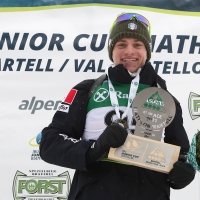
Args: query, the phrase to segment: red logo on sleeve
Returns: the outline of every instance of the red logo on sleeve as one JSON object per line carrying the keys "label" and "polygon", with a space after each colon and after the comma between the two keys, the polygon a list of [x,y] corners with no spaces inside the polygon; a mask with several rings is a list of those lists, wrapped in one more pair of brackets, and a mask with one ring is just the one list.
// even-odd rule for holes
{"label": "red logo on sleeve", "polygon": [[78,90],[72,89],[71,89],[64,101],[66,103],[71,105],[75,97],[77,92],[78,92]]}

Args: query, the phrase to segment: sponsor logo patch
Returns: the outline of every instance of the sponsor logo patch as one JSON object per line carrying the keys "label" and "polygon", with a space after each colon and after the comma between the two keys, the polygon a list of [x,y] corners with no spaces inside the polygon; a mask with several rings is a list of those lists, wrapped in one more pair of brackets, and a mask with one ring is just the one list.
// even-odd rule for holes
{"label": "sponsor logo patch", "polygon": [[62,134],[59,134],[59,135],[64,137],[64,140],[69,140],[75,143],[78,142],[80,141],[74,138],[71,138],[66,135]]}
{"label": "sponsor logo patch", "polygon": [[64,112],[68,113],[69,111],[69,105],[63,104],[62,104],[58,107],[58,111]]}
{"label": "sponsor logo patch", "polygon": [[104,88],[100,88],[94,95],[94,97],[93,97],[95,102],[101,102],[107,99],[109,95],[109,94],[108,90]]}
{"label": "sponsor logo patch", "polygon": [[137,25],[133,23],[129,23],[128,26],[128,28],[132,30],[136,30],[137,29]]}
{"label": "sponsor logo patch", "polygon": [[74,89],[71,89],[64,101],[64,103],[70,104],[71,105],[78,91]]}

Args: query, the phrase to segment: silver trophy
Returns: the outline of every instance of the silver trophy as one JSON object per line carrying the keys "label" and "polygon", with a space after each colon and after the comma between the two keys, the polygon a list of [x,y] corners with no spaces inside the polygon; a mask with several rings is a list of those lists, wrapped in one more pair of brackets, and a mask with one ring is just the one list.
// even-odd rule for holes
{"label": "silver trophy", "polygon": [[154,140],[161,141],[162,136],[164,131],[164,128],[169,125],[172,121],[175,115],[175,104],[173,99],[171,95],[166,91],[162,89],[154,87],[152,87],[143,90],[137,94],[137,95],[133,102],[132,107],[133,114],[135,118],[136,122],[136,126],[134,134],[135,135],[142,137],[148,138]]}
{"label": "silver trophy", "polygon": [[110,148],[108,158],[125,164],[129,164],[165,173],[169,173],[169,171],[173,168],[173,164],[178,160],[180,149],[180,147],[162,142],[162,136],[166,127],[172,122],[175,115],[175,103],[171,95],[166,91],[162,89],[154,87],[152,87],[143,90],[137,94],[133,102],[132,107],[133,114],[135,118],[136,122],[136,127],[133,135],[129,133],[125,142],[121,147],[117,148]]}

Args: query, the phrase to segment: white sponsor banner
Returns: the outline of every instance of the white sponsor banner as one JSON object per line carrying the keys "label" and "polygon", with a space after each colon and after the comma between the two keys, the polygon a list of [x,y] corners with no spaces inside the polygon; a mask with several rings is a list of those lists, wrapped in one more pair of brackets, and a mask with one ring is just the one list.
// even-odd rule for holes
{"label": "white sponsor banner", "polygon": [[[199,85],[200,63],[200,38],[199,33],[200,15],[194,13],[162,10],[139,7],[107,6],[103,6],[51,7],[44,9],[40,7],[32,9],[5,10],[1,9],[0,16],[0,48],[1,52],[0,57],[0,117],[1,121],[0,134],[1,143],[0,150],[1,163],[0,178],[0,194],[3,199],[13,199],[12,188],[16,171],[20,171],[27,175],[30,170],[55,170],[58,174],[68,170],[72,180],[74,170],[51,165],[40,160],[38,149],[35,139],[36,135],[46,126],[50,123],[56,110],[71,88],[82,80],[96,78],[100,76],[111,62],[108,57],[107,47],[109,30],[115,17],[122,12],[134,12],[142,14],[148,18],[152,26],[152,55],[151,62],[158,73],[167,83],[168,89],[182,104],[184,124],[190,141],[199,128],[199,122],[200,94]],[[195,200],[200,199],[199,173],[189,186],[181,190],[171,190],[171,199],[190,199]]]}

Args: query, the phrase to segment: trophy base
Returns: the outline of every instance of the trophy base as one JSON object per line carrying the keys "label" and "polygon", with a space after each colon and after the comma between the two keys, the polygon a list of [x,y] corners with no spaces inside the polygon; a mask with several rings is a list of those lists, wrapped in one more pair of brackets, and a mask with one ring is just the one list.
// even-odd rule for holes
{"label": "trophy base", "polygon": [[173,165],[178,159],[180,151],[180,147],[178,146],[173,145],[141,137],[129,134],[128,135],[125,144],[118,148],[110,148],[109,154],[108,155],[108,159],[117,161],[126,164],[133,165],[144,168],[164,173],[169,173],[170,171],[173,167]]}

